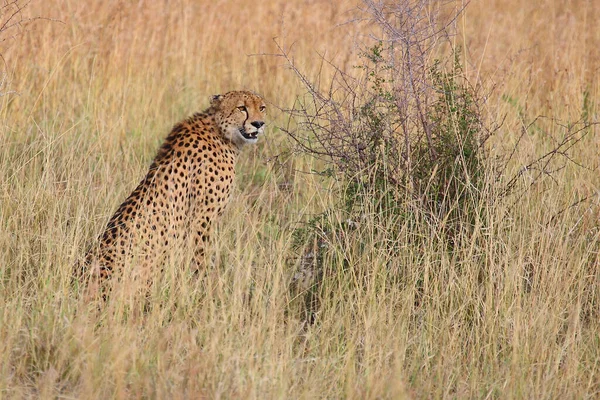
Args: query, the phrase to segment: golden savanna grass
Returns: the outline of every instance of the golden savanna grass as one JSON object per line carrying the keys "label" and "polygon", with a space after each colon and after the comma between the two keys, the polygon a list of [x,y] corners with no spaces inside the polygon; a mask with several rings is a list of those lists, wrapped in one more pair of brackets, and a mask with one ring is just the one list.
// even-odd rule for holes
{"label": "golden savanna grass", "polygon": [[[568,154],[573,158],[551,176],[540,179],[517,201],[503,201],[486,208],[486,226],[475,229],[469,242],[450,255],[433,241],[391,256],[376,246],[377,226],[372,226],[366,209],[360,252],[352,242],[340,258],[366,273],[344,276],[325,288],[315,324],[306,325],[289,284],[298,256],[292,232],[313,215],[337,205],[333,183],[308,173],[319,166],[309,156],[286,152],[293,145],[277,127],[288,123],[278,107],[289,108],[304,89],[276,53],[275,36],[309,77],[327,84],[333,72],[321,63],[321,54],[343,69],[351,70],[359,58],[357,43],[368,43],[366,24],[344,24],[358,15],[353,1],[203,1],[33,0],[22,15],[47,18],[33,21],[17,36],[0,43],[10,81],[0,100],[0,398],[596,398],[600,396],[600,291],[598,213],[600,139],[595,128]],[[262,94],[270,106],[268,134],[241,156],[235,195],[214,236],[215,266],[195,280],[182,271],[186,255],[174,255],[146,304],[132,293],[116,294],[102,310],[80,301],[71,282],[71,270],[106,224],[108,218],[145,172],[159,144],[175,122],[207,106],[210,94],[246,88]],[[505,121],[490,143],[492,154],[503,155],[515,145],[524,127],[540,114],[560,120],[541,119],[523,138],[503,180],[515,174],[521,166],[552,148],[569,123],[599,118],[600,3],[590,0],[559,1],[473,0],[458,20],[459,34],[452,39],[462,50],[469,79],[489,94],[485,108],[490,118]],[[403,282],[389,282],[388,271],[402,269]]]}

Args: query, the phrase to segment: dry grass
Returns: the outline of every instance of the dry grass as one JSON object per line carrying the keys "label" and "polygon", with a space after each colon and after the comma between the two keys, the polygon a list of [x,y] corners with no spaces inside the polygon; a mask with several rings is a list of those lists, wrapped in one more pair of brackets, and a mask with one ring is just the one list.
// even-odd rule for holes
{"label": "dry grass", "polygon": [[[273,105],[268,135],[242,157],[235,196],[215,236],[216,267],[196,282],[182,273],[176,256],[152,295],[150,311],[144,312],[135,297],[119,296],[101,312],[79,301],[70,283],[71,267],[105,225],[111,213],[144,173],[161,139],[176,121],[206,106],[209,95],[232,89],[251,89],[263,94],[270,104],[287,107],[299,93],[299,85],[279,58],[252,55],[275,52],[273,37],[289,47],[299,65],[314,78],[320,72],[319,51],[348,69],[354,64],[357,29],[354,25],[336,26],[352,17],[353,2],[287,1],[119,1],[34,0],[24,13],[54,19],[34,21],[20,37],[0,43],[12,82],[9,89],[19,93],[0,97],[0,398],[403,398],[408,397],[583,398],[600,396],[600,288],[598,214],[594,214],[600,182],[598,172],[600,137],[593,131],[575,151],[575,160],[592,168],[588,171],[571,164],[533,187],[518,203],[487,208],[489,227],[475,230],[467,245],[450,257],[432,241],[393,257],[377,249],[377,231],[367,216],[362,231],[363,251],[354,251],[350,242],[343,257],[366,274],[339,277],[326,286],[317,324],[305,327],[295,308],[288,285],[293,269],[292,233],[301,221],[335,203],[330,186],[309,173],[315,161],[299,155],[271,160],[291,145],[275,127],[286,122]],[[515,143],[525,122],[540,114],[571,122],[581,119],[597,120],[599,108],[600,31],[594,27],[600,16],[600,5],[591,0],[524,2],[516,0],[474,1],[459,21],[462,33],[455,38],[468,56],[470,77],[496,89],[487,104],[490,115],[507,116],[494,148],[500,153]],[[542,121],[523,139],[514,168],[544,151],[564,133],[556,124]],[[580,198],[592,195],[592,200],[550,218]],[[389,280],[389,269],[402,270],[403,281],[392,284]]]}

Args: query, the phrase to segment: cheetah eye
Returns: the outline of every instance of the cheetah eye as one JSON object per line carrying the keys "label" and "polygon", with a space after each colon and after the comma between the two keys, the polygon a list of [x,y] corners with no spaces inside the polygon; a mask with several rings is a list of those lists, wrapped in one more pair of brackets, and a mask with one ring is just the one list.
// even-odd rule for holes
{"label": "cheetah eye", "polygon": [[243,106],[238,106],[237,109],[245,113],[247,113],[247,109],[246,107],[242,105]]}
{"label": "cheetah eye", "polygon": [[261,105],[259,109],[261,112],[265,112],[266,111],[266,107],[265,105]]}

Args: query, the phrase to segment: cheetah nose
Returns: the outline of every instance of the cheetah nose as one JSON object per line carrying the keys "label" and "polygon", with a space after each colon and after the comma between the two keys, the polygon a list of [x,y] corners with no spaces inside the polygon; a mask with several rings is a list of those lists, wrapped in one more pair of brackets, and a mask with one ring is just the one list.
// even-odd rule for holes
{"label": "cheetah nose", "polygon": [[262,121],[254,121],[250,123],[252,124],[251,125],[257,128],[258,129],[260,129],[264,124],[264,122]]}

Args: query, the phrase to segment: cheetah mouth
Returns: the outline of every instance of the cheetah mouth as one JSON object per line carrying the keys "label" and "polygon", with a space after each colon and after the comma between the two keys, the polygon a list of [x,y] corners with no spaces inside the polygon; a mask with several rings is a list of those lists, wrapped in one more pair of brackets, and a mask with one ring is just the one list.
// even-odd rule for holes
{"label": "cheetah mouth", "polygon": [[243,128],[239,130],[241,135],[247,140],[257,140],[258,138],[258,130],[254,132],[250,133],[249,133]]}

